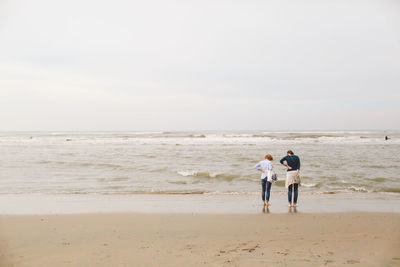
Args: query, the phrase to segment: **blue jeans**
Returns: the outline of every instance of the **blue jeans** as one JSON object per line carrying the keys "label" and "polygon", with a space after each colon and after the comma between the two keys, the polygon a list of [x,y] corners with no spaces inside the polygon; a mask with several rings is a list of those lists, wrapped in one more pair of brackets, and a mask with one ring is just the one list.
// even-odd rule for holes
{"label": "blue jeans", "polygon": [[269,202],[270,196],[271,184],[272,186],[271,182],[269,182],[268,183],[267,178],[263,179],[261,179],[262,191],[262,199],[264,203],[266,199],[267,202]]}
{"label": "blue jeans", "polygon": [[294,186],[294,202],[292,203],[297,204],[298,192],[298,184],[296,183],[293,184],[288,187],[288,201],[291,205],[292,201],[292,192]]}

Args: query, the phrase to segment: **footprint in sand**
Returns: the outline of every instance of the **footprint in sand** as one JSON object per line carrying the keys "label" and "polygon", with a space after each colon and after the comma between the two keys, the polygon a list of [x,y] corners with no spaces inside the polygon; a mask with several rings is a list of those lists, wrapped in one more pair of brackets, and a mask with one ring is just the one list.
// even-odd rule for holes
{"label": "footprint in sand", "polygon": [[328,265],[329,263],[333,263],[336,261],[330,260],[325,260],[324,265]]}
{"label": "footprint in sand", "polygon": [[251,241],[247,242],[239,243],[239,245],[232,249],[228,250],[219,250],[219,254],[217,254],[217,256],[220,256],[220,254],[224,254],[226,253],[228,254],[233,253],[237,253],[240,251],[246,251],[250,253],[254,252],[257,248],[260,248],[260,244],[256,243],[257,244],[250,245]]}
{"label": "footprint in sand", "polygon": [[281,254],[285,256],[287,256],[289,254],[289,250],[287,249],[286,248],[283,252],[279,251],[274,253],[279,254]]}
{"label": "footprint in sand", "polygon": [[254,246],[249,248],[243,248],[242,251],[248,251],[250,253],[254,251],[258,248],[259,248],[259,244],[258,244]]}
{"label": "footprint in sand", "polygon": [[194,245],[190,244],[186,244],[185,246],[185,250],[186,249],[190,250],[194,248]]}
{"label": "footprint in sand", "polygon": [[346,263],[349,264],[354,264],[361,263],[359,261],[355,260],[347,260]]}

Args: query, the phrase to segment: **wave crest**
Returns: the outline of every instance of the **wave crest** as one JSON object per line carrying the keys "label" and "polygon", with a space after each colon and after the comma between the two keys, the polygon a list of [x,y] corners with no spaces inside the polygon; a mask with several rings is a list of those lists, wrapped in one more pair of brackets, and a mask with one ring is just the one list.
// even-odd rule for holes
{"label": "wave crest", "polygon": [[239,179],[241,177],[240,175],[223,173],[212,173],[204,171],[188,170],[183,170],[176,172],[180,175],[186,177],[191,177],[210,178],[221,178],[230,181],[235,179]]}

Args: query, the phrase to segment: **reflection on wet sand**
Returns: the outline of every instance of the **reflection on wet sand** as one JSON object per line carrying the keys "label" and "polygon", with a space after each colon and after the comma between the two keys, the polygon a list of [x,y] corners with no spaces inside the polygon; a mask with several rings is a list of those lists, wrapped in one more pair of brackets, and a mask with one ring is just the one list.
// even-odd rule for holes
{"label": "reflection on wet sand", "polygon": [[269,206],[264,206],[262,210],[263,213],[270,213]]}
{"label": "reflection on wet sand", "polygon": [[289,211],[287,212],[292,213],[297,213],[297,207],[293,206],[294,207],[289,207]]}
{"label": "reflection on wet sand", "polygon": [[[293,206],[289,206],[288,211],[288,213],[297,213],[297,207]],[[262,211],[262,213],[270,213],[269,205],[267,206],[263,206]]]}

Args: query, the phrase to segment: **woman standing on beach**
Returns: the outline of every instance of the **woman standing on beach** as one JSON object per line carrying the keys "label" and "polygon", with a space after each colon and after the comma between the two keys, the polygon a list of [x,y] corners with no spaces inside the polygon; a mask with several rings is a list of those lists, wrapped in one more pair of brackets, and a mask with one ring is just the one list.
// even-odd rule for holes
{"label": "woman standing on beach", "polygon": [[300,184],[300,178],[299,174],[300,170],[300,160],[298,156],[294,154],[292,150],[288,150],[287,155],[280,160],[280,163],[286,167],[287,167],[287,175],[285,185],[286,188],[288,188],[288,196],[289,208],[291,208],[292,206],[292,191],[294,191],[293,207],[295,208],[296,208],[298,195],[298,187]]}
{"label": "woman standing on beach", "polygon": [[263,208],[267,207],[269,206],[270,192],[272,183],[273,167],[272,162],[273,158],[270,154],[266,154],[268,155],[265,155],[265,160],[263,160],[258,163],[253,168],[261,172],[262,197],[263,204]]}

